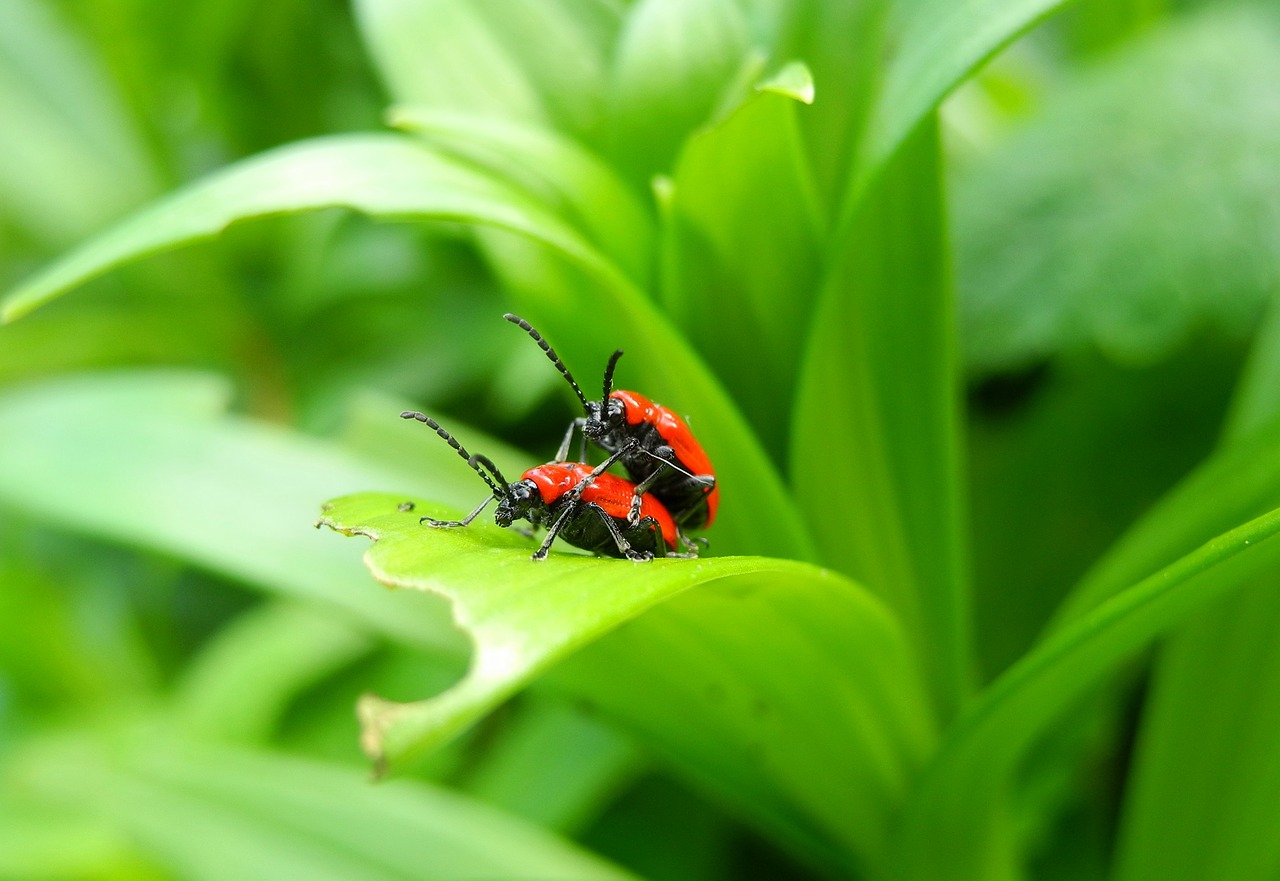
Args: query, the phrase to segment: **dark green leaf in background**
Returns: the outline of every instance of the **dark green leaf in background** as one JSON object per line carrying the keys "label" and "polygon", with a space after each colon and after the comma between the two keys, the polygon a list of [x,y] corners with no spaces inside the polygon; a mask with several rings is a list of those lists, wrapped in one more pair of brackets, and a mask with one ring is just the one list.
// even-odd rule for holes
{"label": "dark green leaf in background", "polygon": [[1246,9],[1212,12],[1151,33],[1143,41],[1098,63],[1054,100],[1051,112],[1032,122],[958,181],[954,221],[965,345],[970,368],[979,371],[1020,366],[1065,348],[1091,345],[1123,363],[1154,363],[1210,324],[1239,334],[1251,327],[1278,280],[1280,211],[1274,198],[1280,149],[1280,98],[1270,84],[1280,79],[1280,31],[1271,15]]}

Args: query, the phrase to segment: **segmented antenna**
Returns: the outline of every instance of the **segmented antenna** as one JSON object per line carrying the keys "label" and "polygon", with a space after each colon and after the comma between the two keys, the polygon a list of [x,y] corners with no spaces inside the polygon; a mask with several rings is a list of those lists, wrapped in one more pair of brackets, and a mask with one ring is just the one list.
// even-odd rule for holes
{"label": "segmented antenna", "polygon": [[[414,419],[427,425],[451,446],[486,483],[498,498],[506,496],[505,489],[500,489],[489,476],[476,465],[477,460],[482,460],[490,465],[496,475],[497,471],[484,457],[471,455],[453,436],[430,417],[423,413],[415,411],[405,411],[400,414],[403,419]],[[503,488],[507,485],[503,480]]]}
{"label": "segmented antenna", "polygon": [[505,489],[511,485],[505,478],[495,464],[487,457],[483,455],[477,454],[471,457],[471,459],[488,469],[497,480]]}
{"label": "segmented antenna", "polygon": [[613,380],[615,368],[618,361],[623,354],[623,350],[616,350],[610,358],[605,371],[603,383],[603,400],[604,412],[607,412],[609,398],[613,389]]}
{"label": "segmented antenna", "polygon": [[585,397],[572,375],[553,349],[545,340],[538,331],[523,319],[511,313],[506,313],[503,317],[510,322],[518,326],[531,336],[569,383],[585,408],[587,404]]}

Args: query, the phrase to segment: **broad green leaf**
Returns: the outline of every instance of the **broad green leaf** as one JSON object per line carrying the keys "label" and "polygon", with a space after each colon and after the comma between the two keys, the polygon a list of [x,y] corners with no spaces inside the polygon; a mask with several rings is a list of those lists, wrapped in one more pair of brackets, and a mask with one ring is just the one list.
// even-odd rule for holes
{"label": "broad green leaf", "polygon": [[[425,474],[374,466],[320,441],[222,413],[229,393],[224,383],[208,376],[159,372],[70,378],[6,392],[0,400],[0,503],[61,527],[159,551],[284,596],[302,598],[349,614],[409,644],[456,656],[463,649],[441,606],[357,589],[368,577],[350,555],[310,528],[318,501],[334,493],[374,486],[441,493],[464,504],[472,496],[453,495],[445,473],[440,482]],[[396,425],[412,435],[410,425]]]}
{"label": "broad green leaf", "polygon": [[128,260],[217,234],[231,223],[248,218],[328,207],[348,207],[387,219],[444,220],[494,225],[540,239],[616,280],[617,273],[573,231],[548,212],[482,172],[399,135],[337,135],[279,148],[224,170],[163,199],[93,239],[9,294],[0,306],[0,318],[12,320],[67,289]]}
{"label": "broad green leaf", "polygon": [[450,110],[512,122],[541,123],[584,134],[598,127],[601,116],[608,60],[621,14],[615,0],[548,0],[536,3],[514,3],[498,0],[358,0],[355,6],[363,37],[396,103]]}
{"label": "broad green leaf", "polygon": [[[974,570],[974,624],[982,668],[989,676],[1000,672],[1030,647],[1075,585],[1120,539],[1213,451],[1220,418],[1240,364],[1237,344],[1204,342],[1158,364],[1138,368],[1116,364],[1093,351],[1070,353],[1024,372],[984,379],[971,386],[967,463]],[[1273,506],[1266,505],[1222,519],[1111,581],[1112,589],[1119,590],[1229,527]],[[1173,518],[1203,514],[1195,503]]]}
{"label": "broad green leaf", "polygon": [[146,878],[149,868],[131,852],[131,843],[106,820],[88,818],[70,811],[59,812],[35,809],[21,802],[11,804],[0,798],[0,878],[4,881],[60,881],[67,878],[100,879]]}
{"label": "broad green leaf", "polygon": [[944,715],[954,710],[968,689],[971,670],[965,538],[959,464],[959,381],[945,246],[936,132],[929,124],[919,132],[868,196],[828,270],[813,323],[794,415],[791,472],[800,506],[808,515],[826,562],[866,583],[902,618],[916,652],[925,660],[933,693]]}
{"label": "broad green leaf", "polygon": [[1209,878],[1262,879],[1275,877],[1280,870],[1280,841],[1274,833],[1276,816],[1280,816],[1280,747],[1275,734],[1280,728],[1280,643],[1274,638],[1280,623],[1280,598],[1274,569],[1259,579],[1254,587],[1192,621],[1163,646],[1158,659],[1152,692],[1145,703],[1132,774],[1128,785],[1115,876],[1118,881],[1196,881]]}
{"label": "broad green leaf", "polygon": [[1248,360],[1240,375],[1224,431],[1227,438],[1238,440],[1247,439],[1280,418],[1280,309],[1274,299],[1254,339]]}
{"label": "broad green leaf", "polygon": [[1280,32],[1275,17],[1254,9],[1219,9],[1152,31],[1149,37],[1089,68],[1047,103],[1045,110],[958,182],[955,201],[957,268],[968,361],[978,370],[1015,367],[1065,349],[1095,346],[1117,361],[1142,364],[1158,361],[1208,327],[1240,335],[1252,330],[1261,307],[1280,281],[1280,209],[1269,195],[1280,183],[1274,156],[1280,153],[1280,107],[1269,84],[1280,79]]}
{"label": "broad green leaf", "polygon": [[174,738],[172,732],[154,726],[116,735],[110,745],[76,737],[37,744],[8,772],[13,790],[51,803],[76,806],[88,814],[104,817],[130,837],[136,849],[180,877],[194,879],[312,878],[333,881],[376,879],[591,879],[624,879],[632,876],[536,828],[445,790],[404,782],[371,787],[358,770]]}
{"label": "broad green leaf", "polygon": [[1272,540],[1280,530],[1279,508],[1232,529],[1112,597],[1052,633],[984,691],[950,729],[930,765],[924,770],[903,814],[896,843],[902,878],[935,880],[1015,878],[1015,858],[1010,850],[1008,824],[1002,813],[1011,775],[1031,743],[1078,700],[1118,671],[1134,654],[1214,600],[1228,595],[1280,564],[1280,543]]}
{"label": "broad green leaf", "polygon": [[166,266],[154,266],[154,276],[121,278],[119,285],[105,286],[100,295],[68,309],[51,310],[30,316],[28,320],[0,325],[0,382],[5,385],[67,372],[144,365],[195,366],[230,363],[244,331],[223,300],[216,296],[175,296],[168,289],[160,293],[147,280],[164,277]]}
{"label": "broad green leaf", "polygon": [[663,258],[662,297],[668,310],[688,332],[695,346],[726,381],[745,415],[775,458],[783,458],[792,394],[817,283],[821,245],[826,236],[797,121],[797,101],[811,99],[813,84],[804,66],[795,63],[763,83],[736,110],[688,140],[680,154],[663,207]]}
{"label": "broad green leaf", "polygon": [[374,639],[357,627],[335,615],[310,606],[277,603],[253,610],[219,631],[214,640],[183,673],[175,700],[174,713],[181,724],[205,739],[252,743],[264,742],[273,729],[288,702],[303,689],[372,650]]}
{"label": "broad green leaf", "polygon": [[747,27],[733,0],[639,0],[630,8],[617,44],[610,94],[611,151],[620,166],[643,183],[652,174],[669,170],[681,142],[694,129],[709,121],[747,60]]}
{"label": "broad green leaf", "polygon": [[398,497],[366,492],[329,503],[322,521],[339,531],[375,539],[365,558],[373,575],[388,586],[441,593],[453,600],[456,619],[476,644],[471,669],[458,686],[425,701],[402,704],[371,696],[360,704],[365,748],[379,766],[393,768],[459,732],[537,676],[579,650],[591,648],[554,681],[621,720],[709,787],[731,795],[782,836],[804,841],[838,863],[879,863],[891,813],[931,740],[930,716],[910,652],[888,611],[858,586],[825,570],[789,561],[742,557],[634,563],[561,551],[536,564],[528,558],[536,543],[527,537],[478,522],[465,529],[429,530],[418,524],[419,513],[452,516],[457,512],[421,501],[413,514],[397,511]]}
{"label": "broad green leaf", "polygon": [[1224,446],[1149,511],[1090,571],[1073,590],[1055,616],[1050,628],[1057,629],[1071,625],[1145,574],[1165,566],[1235,523],[1256,517],[1280,505],[1280,446],[1276,442],[1280,427],[1274,420],[1264,429],[1241,441]]}
{"label": "broad green leaf", "polygon": [[1166,0],[1077,0],[1064,17],[1066,29],[1070,36],[1072,46],[1080,53],[1094,53],[1107,50],[1140,33],[1168,14],[1170,3]]}
{"label": "broad green leaf", "polygon": [[[1116,879],[1265,878],[1280,870],[1280,844],[1270,832],[1270,820],[1280,812],[1280,746],[1273,735],[1280,720],[1280,656],[1274,636],[1280,616],[1280,594],[1274,588],[1274,573],[1267,573],[1252,589],[1213,608],[1169,640],[1157,657],[1152,693],[1146,704],[1125,805],[1117,859]],[[1279,414],[1273,386],[1277,368],[1275,309],[1259,334],[1238,389],[1222,452],[1190,481],[1181,498],[1183,508],[1199,499],[1200,504],[1183,513],[1177,504],[1159,507],[1150,517],[1158,523],[1172,515],[1184,522],[1202,520],[1189,511],[1222,510],[1226,505],[1206,497],[1208,488],[1230,487],[1237,496],[1247,486],[1255,508],[1280,504],[1280,463],[1269,455]],[[1258,489],[1267,496],[1256,500]]]}
{"label": "broad green leaf", "polygon": [[[853,156],[863,135],[869,112],[883,76],[887,19],[893,5],[892,0],[773,0],[776,35],[771,45],[776,60],[799,58],[812,70],[816,88],[812,109],[802,114],[799,119],[825,216],[834,216],[847,182]],[[919,113],[922,118],[929,108],[922,108]]]}
{"label": "broad green leaf", "polygon": [[6,216],[51,246],[64,246],[135,205],[157,189],[156,176],[139,134],[134,130],[120,99],[89,47],[82,45],[56,14],[52,5],[31,0],[10,0],[0,6],[0,120],[0,216]]}
{"label": "broad green leaf", "polygon": [[[950,90],[1014,38],[1065,5],[1069,0],[972,0],[960,4],[951,0],[897,0],[890,8],[883,45],[887,56],[881,83],[870,108],[865,137],[855,163],[842,213],[847,216],[857,210],[858,198],[918,127],[925,121]],[[821,71],[817,79],[822,89]]]}
{"label": "broad green leaf", "polygon": [[606,164],[581,145],[549,129],[418,107],[394,108],[389,115],[391,125],[415,133],[486,166],[490,172],[523,191],[539,203],[552,208],[619,265],[638,286],[645,287],[652,268],[654,231],[652,213]]}
{"label": "broad green leaf", "polygon": [[468,795],[542,827],[566,834],[580,832],[646,766],[639,750],[629,739],[586,712],[553,700],[521,704],[514,720],[506,720],[500,734],[482,759],[482,763],[460,783]]}

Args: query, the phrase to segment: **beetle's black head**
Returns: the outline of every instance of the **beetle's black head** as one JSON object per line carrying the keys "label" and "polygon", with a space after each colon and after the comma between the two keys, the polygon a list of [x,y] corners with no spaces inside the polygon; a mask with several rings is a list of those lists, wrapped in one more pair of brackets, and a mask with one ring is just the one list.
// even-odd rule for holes
{"label": "beetle's black head", "polygon": [[584,401],[585,417],[584,432],[588,438],[598,442],[603,440],[616,431],[622,428],[625,422],[625,406],[622,401],[612,397],[614,372],[618,361],[623,354],[623,350],[616,350],[608,362],[604,376],[602,398],[598,401]]}
{"label": "beetle's black head", "polygon": [[586,417],[583,430],[587,437],[595,441],[600,441],[622,428],[625,423],[625,406],[623,402],[615,398],[607,398],[602,401],[589,401],[586,406]]}
{"label": "beetle's black head", "polygon": [[532,480],[526,479],[507,486],[504,495],[499,498],[499,503],[495,512],[495,523],[502,527],[509,527],[517,520],[527,519],[532,521],[531,513],[535,507],[542,505],[542,498],[536,484]]}

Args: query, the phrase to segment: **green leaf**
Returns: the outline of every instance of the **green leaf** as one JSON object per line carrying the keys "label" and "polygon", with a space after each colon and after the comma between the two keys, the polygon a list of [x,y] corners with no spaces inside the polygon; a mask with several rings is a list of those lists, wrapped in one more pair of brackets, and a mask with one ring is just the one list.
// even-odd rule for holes
{"label": "green leaf", "polygon": [[637,286],[646,287],[653,257],[654,222],[651,212],[602,160],[575,142],[548,129],[421,107],[394,108],[389,115],[390,124],[414,133],[481,164],[538,203],[550,207],[623,268]]}
{"label": "green leaf", "polygon": [[1161,649],[1151,694],[1145,705],[1133,771],[1128,785],[1115,876],[1118,881],[1190,881],[1209,878],[1241,879],[1274,877],[1280,869],[1280,840],[1273,834],[1275,817],[1280,815],[1280,697],[1280,643],[1274,638],[1280,623],[1280,600],[1273,571],[1265,574],[1253,588],[1192,621]]}
{"label": "green leaf", "polygon": [[971,669],[965,540],[959,458],[959,390],[949,281],[946,268],[936,132],[931,124],[920,131],[865,200],[827,276],[814,319],[794,415],[791,472],[801,510],[806,512],[827,562],[867,584],[899,614],[919,656],[925,660],[934,696],[944,715],[955,709],[968,689]]}
{"label": "green leaf", "polygon": [[776,460],[783,457],[795,381],[820,270],[820,250],[826,234],[796,119],[796,103],[812,93],[813,83],[803,65],[789,65],[731,113],[685,142],[664,201],[663,221],[664,257],[662,295],[666,306],[719,375],[724,377],[741,409]]}
{"label": "green leaf", "polygon": [[620,19],[619,6],[611,0],[547,0],[537,3],[511,3],[501,0],[357,0],[356,11],[365,42],[396,102],[524,123],[542,123],[582,134],[599,127],[610,52]]}
{"label": "green leaf", "polygon": [[[880,84],[885,56],[886,22],[893,0],[771,0],[774,36],[769,41],[774,59],[801,58],[812,71],[815,87],[813,108],[799,117],[810,165],[823,201],[824,216],[834,216],[852,168],[851,161],[864,134],[867,116]],[[922,118],[928,108],[919,111]]]}
{"label": "green leaf", "polygon": [[344,619],[311,606],[280,603],[257,608],[221,629],[207,648],[184,670],[175,700],[175,714],[181,724],[204,738],[249,743],[266,741],[287,705],[297,693],[372,650],[374,639]]}
{"label": "green leaf", "polygon": [[[7,391],[0,400],[0,503],[61,527],[163,552],[280,595],[302,598],[349,614],[411,645],[455,656],[462,653],[461,643],[439,604],[411,603],[382,593],[351,589],[368,580],[360,565],[316,531],[299,527],[313,521],[318,498],[363,487],[382,486],[470,500],[478,484],[461,497],[450,491],[448,472],[413,472],[372,465],[318,440],[222,413],[229,394],[226,384],[212,377],[182,373],[157,372],[76,377]],[[417,434],[390,412],[387,417],[409,437]]]}
{"label": "green leaf", "polygon": [[[695,428],[718,468],[726,510],[716,524],[723,549],[747,549],[800,558],[812,557],[809,538],[777,473],[723,391],[671,326],[620,271],[561,220],[479,169],[445,157],[404,136],[356,135],[324,138],[273,151],[230,168],[167,198],[86,244],[10,294],[0,308],[0,316],[12,319],[100,272],[153,251],[214,235],[236,219],[331,206],[348,206],[388,219],[457,220],[518,232],[520,238],[497,239],[512,250],[494,257],[514,285],[513,292],[536,310],[556,309],[531,315],[552,339],[589,341],[601,364],[617,343],[592,330],[604,316],[626,334],[631,358],[619,375],[640,376],[651,396],[688,414],[696,404],[700,419]],[[532,242],[566,258],[547,261],[545,253],[524,251]],[[756,517],[755,510],[770,510],[769,519]],[[742,504],[727,504],[739,492]]]}
{"label": "green leaf", "polygon": [[[1014,38],[1065,5],[1068,0],[972,0],[960,4],[950,0],[897,0],[890,9],[883,44],[887,57],[881,83],[870,111],[862,148],[856,160],[843,210],[846,215],[855,211],[862,191],[869,185],[922,122],[937,108],[947,93]],[[817,69],[818,84],[822,89],[822,72]]]}
{"label": "green leaf", "polygon": [[54,6],[30,0],[11,0],[0,6],[0,135],[0,211],[49,244],[61,246],[85,234],[154,193],[158,185],[150,159],[106,73],[92,54],[54,14]]}
{"label": "green leaf", "polygon": [[595,819],[646,764],[638,748],[627,738],[588,713],[552,700],[521,703],[514,720],[504,720],[503,729],[476,769],[460,784],[468,795],[548,829],[567,834],[577,833],[590,821]]}
{"label": "green leaf", "polygon": [[1111,676],[1138,651],[1212,601],[1230,593],[1280,563],[1280,542],[1270,541],[1280,530],[1279,508],[1223,534],[1053,632],[984,691],[951,728],[913,792],[902,818],[896,846],[903,878],[936,880],[1013,878],[1014,866],[1003,809],[1010,777],[1029,746],[1058,717],[1084,695]]}
{"label": "green leaf", "polygon": [[1106,50],[1136,35],[1169,14],[1171,4],[1166,0],[1077,0],[1064,16],[1067,32],[1076,51],[1086,55]]}
{"label": "green leaf", "polygon": [[1276,442],[1280,425],[1273,421],[1265,430],[1245,440],[1224,446],[1155,505],[1083,578],[1057,612],[1050,629],[1059,629],[1074,623],[1145,574],[1168,564],[1234,524],[1256,517],[1280,505],[1280,447]]}
{"label": "green leaf", "polygon": [[1247,7],[1215,10],[1151,32],[1146,39],[1090,68],[1049,101],[1044,111],[959,181],[956,191],[957,262],[968,360],[978,371],[1014,367],[1065,350],[1092,345],[1122,363],[1155,363],[1208,327],[1242,335],[1253,330],[1260,309],[1280,282],[1280,210],[1269,194],[1280,186],[1280,172],[1271,158],[1280,152],[1280,109],[1268,84],[1280,79],[1280,33],[1275,17]]}
{"label": "green leaf", "polygon": [[892,617],[861,588],[829,572],[791,561],[744,557],[634,563],[558,551],[537,564],[528,558],[535,545],[528,537],[477,522],[467,529],[424,530],[418,515],[452,516],[456,513],[422,501],[412,514],[396,510],[398,496],[366,492],[329,503],[322,521],[343,533],[366,535],[376,540],[365,556],[371,572],[387,586],[442,593],[453,601],[456,619],[476,644],[471,669],[459,685],[429,700],[405,704],[368,696],[360,705],[365,747],[378,765],[393,768],[460,731],[554,664],[600,640],[556,681],[633,727],[706,784],[744,804],[779,834],[804,843],[840,864],[880,862],[890,814],[931,740],[929,713],[910,654]]}
{"label": "green leaf", "polygon": [[1280,418],[1280,310],[1273,301],[1253,341],[1248,360],[1240,374],[1224,431],[1228,438],[1245,439],[1261,431]]}
{"label": "green leaf", "polygon": [[10,321],[75,285],[131,259],[218,234],[231,223],[248,218],[327,207],[347,207],[389,219],[435,219],[487,224],[517,231],[543,241],[616,280],[618,274],[573,231],[548,212],[482,172],[405,137],[390,135],[337,135],[279,148],[219,172],[163,199],[86,243],[11,293],[2,304],[0,316]]}
{"label": "green leaf", "polygon": [[179,877],[195,879],[257,878],[361,879],[437,879],[451,881],[461,878],[624,880],[630,875],[538,829],[445,790],[403,781],[372,788],[357,770],[255,752],[174,739],[164,728],[117,734],[110,751],[94,741],[74,739],[39,743],[13,772],[17,787],[48,801],[67,803],[109,818],[135,842],[135,847]]}
{"label": "green leaf", "polygon": [[747,34],[744,19],[732,0],[639,0],[629,11],[617,46],[610,99],[612,152],[618,163],[640,181],[670,168],[678,148],[689,132],[708,121],[747,60]]}

